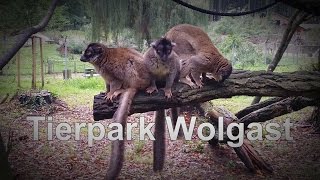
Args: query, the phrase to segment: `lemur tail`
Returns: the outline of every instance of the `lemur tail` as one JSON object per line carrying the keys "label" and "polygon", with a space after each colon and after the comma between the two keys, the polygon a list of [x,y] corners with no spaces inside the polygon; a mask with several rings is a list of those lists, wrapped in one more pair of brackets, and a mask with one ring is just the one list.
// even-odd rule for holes
{"label": "lemur tail", "polygon": [[[113,122],[121,124],[123,128],[122,131],[122,137],[124,137],[124,133],[125,131],[127,118],[130,112],[132,101],[137,91],[137,89],[132,88],[128,88],[121,96],[118,108],[113,116]],[[124,140],[114,140],[112,143],[112,151],[111,151],[109,168],[107,172],[106,179],[116,179],[120,173],[121,169],[123,165],[124,155]]]}

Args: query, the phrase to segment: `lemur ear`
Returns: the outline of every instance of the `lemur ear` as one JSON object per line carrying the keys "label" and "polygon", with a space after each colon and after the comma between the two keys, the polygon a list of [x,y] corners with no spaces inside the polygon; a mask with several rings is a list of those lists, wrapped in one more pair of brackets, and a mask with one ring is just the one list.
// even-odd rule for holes
{"label": "lemur ear", "polygon": [[156,43],[154,42],[153,41],[150,45],[151,47],[156,48]]}
{"label": "lemur ear", "polygon": [[94,52],[98,53],[102,53],[103,50],[101,46],[97,45],[95,46],[94,47]]}
{"label": "lemur ear", "polygon": [[172,47],[176,46],[176,43],[172,42],[171,41]]}

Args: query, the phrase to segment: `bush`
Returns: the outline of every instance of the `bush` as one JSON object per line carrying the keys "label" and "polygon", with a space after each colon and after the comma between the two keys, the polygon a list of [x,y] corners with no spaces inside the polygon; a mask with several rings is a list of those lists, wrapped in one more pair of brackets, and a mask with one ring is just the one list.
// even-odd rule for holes
{"label": "bush", "polygon": [[226,35],[235,35],[240,36],[246,38],[253,36],[263,36],[268,34],[275,30],[273,27],[272,23],[268,18],[264,18],[248,16],[242,16],[240,17],[225,17],[223,18],[219,21],[215,23],[215,25],[214,29],[216,33]]}
{"label": "bush", "polygon": [[233,65],[239,66],[243,68],[248,65],[253,66],[259,63],[263,62],[263,54],[259,48],[255,45],[247,41],[243,38],[239,36],[235,35],[228,35],[223,42],[218,45],[219,48],[222,53],[225,56],[233,63]]}
{"label": "bush", "polygon": [[86,48],[86,45],[84,41],[79,40],[75,39],[70,39],[68,43],[68,48],[70,48],[71,53],[76,54],[82,54],[82,50],[83,52]]}

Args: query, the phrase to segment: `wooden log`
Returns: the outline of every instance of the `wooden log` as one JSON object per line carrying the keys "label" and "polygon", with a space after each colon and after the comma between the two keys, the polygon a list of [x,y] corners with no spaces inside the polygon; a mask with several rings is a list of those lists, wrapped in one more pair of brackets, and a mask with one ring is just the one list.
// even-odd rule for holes
{"label": "wooden log", "polygon": [[[169,100],[165,98],[163,91],[159,91],[159,93],[151,95],[148,95],[144,92],[140,92],[135,96],[130,113],[139,113],[158,110],[159,109],[164,109],[205,102],[213,99],[222,98],[227,98],[238,95],[259,96],[268,96],[281,97],[300,96],[314,98],[319,97],[320,87],[320,72],[305,72],[283,73],[276,73],[260,71],[236,71],[223,83],[219,84],[213,81],[209,81],[200,89],[191,89],[186,85],[178,83],[173,86],[173,97]],[[94,97],[93,114],[95,120],[111,119],[118,106],[118,100],[113,103],[108,102],[104,99],[105,93],[100,93]]]}

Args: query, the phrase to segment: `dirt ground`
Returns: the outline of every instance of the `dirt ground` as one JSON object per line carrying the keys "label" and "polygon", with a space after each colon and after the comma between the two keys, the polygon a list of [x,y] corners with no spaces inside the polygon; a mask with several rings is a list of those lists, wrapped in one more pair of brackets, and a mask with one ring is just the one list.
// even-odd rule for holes
{"label": "dirt ground", "polygon": [[[310,112],[310,108],[298,112],[294,115],[286,115],[294,121],[294,126],[291,130],[292,141],[287,141],[282,138],[277,141],[270,141],[266,140],[252,142],[255,148],[267,162],[271,164],[274,170],[274,174],[266,174],[262,172],[251,174],[237,156],[232,148],[223,144],[213,148],[206,142],[202,142],[194,133],[193,141],[179,140],[175,141],[167,140],[165,168],[161,173],[154,173],[152,169],[152,140],[142,141],[136,140],[126,141],[125,162],[120,175],[120,179],[262,179],[318,179],[320,175],[320,137],[303,117]],[[106,138],[100,141],[95,141],[92,147],[88,147],[87,129],[82,129],[80,139],[76,141],[73,134],[69,141],[61,141],[54,137],[52,141],[47,139],[47,132],[48,122],[39,122],[39,140],[33,140],[33,121],[25,120],[32,115],[43,116],[47,115],[53,117],[53,129],[60,123],[65,122],[70,124],[79,123],[92,123],[92,109],[88,107],[78,107],[71,110],[61,102],[48,107],[36,110],[21,106],[16,99],[9,103],[0,105],[1,120],[0,129],[6,141],[10,129],[13,133],[13,147],[9,157],[12,168],[17,179],[103,179],[107,170],[111,146],[110,140]],[[129,118],[127,122],[136,122],[139,116],[145,115],[147,122],[152,122],[152,114],[135,114]],[[107,126],[112,120],[104,120],[103,125]],[[133,138],[139,133],[135,132]],[[282,121],[275,119],[271,121]],[[74,126],[71,131],[74,132]]]}

